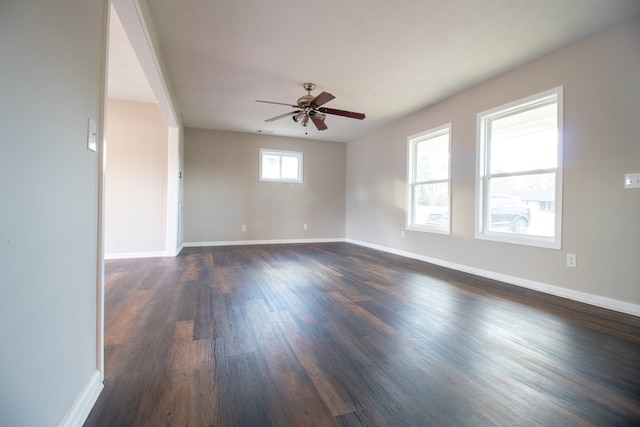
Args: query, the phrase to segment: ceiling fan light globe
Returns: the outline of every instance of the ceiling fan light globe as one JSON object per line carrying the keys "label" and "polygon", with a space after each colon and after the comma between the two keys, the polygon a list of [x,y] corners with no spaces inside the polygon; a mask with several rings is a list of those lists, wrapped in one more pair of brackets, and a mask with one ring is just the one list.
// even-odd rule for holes
{"label": "ceiling fan light globe", "polygon": [[305,112],[303,111],[301,111],[293,116],[292,117],[293,121],[297,123],[298,122],[305,116]]}

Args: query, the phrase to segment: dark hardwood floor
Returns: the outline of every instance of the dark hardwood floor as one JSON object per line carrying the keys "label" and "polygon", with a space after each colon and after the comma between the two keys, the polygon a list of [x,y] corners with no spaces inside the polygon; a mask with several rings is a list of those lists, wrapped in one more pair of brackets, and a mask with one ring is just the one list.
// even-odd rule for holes
{"label": "dark hardwood floor", "polygon": [[318,244],[200,248],[185,249],[177,258],[107,261],[105,352],[106,369],[105,387],[85,426],[490,426],[521,426],[640,425],[640,319],[345,243]]}

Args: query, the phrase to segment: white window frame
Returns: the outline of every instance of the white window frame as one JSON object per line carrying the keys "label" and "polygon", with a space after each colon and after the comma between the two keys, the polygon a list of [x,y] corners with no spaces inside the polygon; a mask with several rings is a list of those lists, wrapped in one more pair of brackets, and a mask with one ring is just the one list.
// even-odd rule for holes
{"label": "white window frame", "polygon": [[[406,209],[406,218],[405,229],[408,230],[426,232],[449,235],[451,230],[451,219],[452,215],[451,204],[451,131],[452,125],[450,123],[416,134],[412,135],[407,138],[407,182]],[[448,217],[446,223],[441,226],[434,226],[414,223],[415,215],[413,210],[414,206],[415,188],[417,185],[428,184],[435,184],[438,183],[446,183],[448,187],[447,196],[447,203]],[[416,182],[417,167],[416,148],[418,143],[447,134],[448,139],[447,152],[448,156],[447,169],[447,175],[446,179]]]}
{"label": "white window frame", "polygon": [[[561,249],[562,235],[562,216],[563,158],[563,87],[561,86],[482,112],[477,114],[477,163],[475,217],[475,238],[484,240],[555,249]],[[489,231],[486,220],[491,216],[486,211],[489,205],[487,199],[489,195],[487,190],[489,180],[488,171],[490,170],[489,159],[490,142],[488,140],[488,129],[487,122],[492,119],[518,113],[541,103],[546,99],[551,99],[555,96],[557,107],[557,127],[558,131],[557,158],[557,165],[555,169],[555,204],[554,237],[528,235],[507,232]],[[520,172],[516,172],[512,174],[498,174],[498,176],[517,176]],[[544,171],[535,171],[541,173]]]}
{"label": "white window frame", "polygon": [[[303,172],[303,153],[301,152],[266,149],[260,149],[259,168],[259,180],[267,182],[304,183]],[[263,177],[263,160],[265,155],[274,156],[278,156],[280,159],[280,178],[267,178]],[[282,178],[282,157],[296,157],[298,160],[298,178]]]}

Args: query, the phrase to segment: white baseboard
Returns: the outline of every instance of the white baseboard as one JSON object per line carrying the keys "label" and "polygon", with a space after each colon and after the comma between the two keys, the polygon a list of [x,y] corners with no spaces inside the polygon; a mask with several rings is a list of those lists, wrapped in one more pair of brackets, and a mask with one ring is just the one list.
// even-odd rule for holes
{"label": "white baseboard", "polygon": [[172,256],[176,256],[170,254],[165,251],[156,251],[152,252],[143,252],[121,253],[111,253],[105,254],[105,260],[116,259],[123,259],[142,258],[165,257]]}
{"label": "white baseboard", "polygon": [[179,243],[181,244],[177,247],[175,252],[175,256],[179,255],[182,250],[185,246],[184,247],[184,243]]}
{"label": "white baseboard", "polygon": [[346,242],[344,238],[319,238],[315,239],[291,239],[269,240],[253,240],[231,241],[192,242],[182,242],[173,254],[167,251],[144,252],[122,253],[109,253],[105,254],[105,260],[129,259],[142,258],[165,257],[174,257],[178,255],[183,248],[188,247],[230,246],[251,245],[286,244],[309,243]]}
{"label": "white baseboard", "polygon": [[91,376],[89,380],[69,411],[61,423],[59,427],[81,427],[84,423],[98,398],[104,386],[103,386],[100,373],[97,369]]}
{"label": "white baseboard", "polygon": [[345,238],[321,238],[317,239],[293,239],[271,240],[254,240],[232,241],[197,242],[184,242],[183,247],[199,247],[222,246],[258,245],[281,244],[317,243],[345,242]]}
{"label": "white baseboard", "polygon": [[345,239],[346,242],[402,256],[408,258],[422,261],[436,265],[471,274],[530,289],[552,295],[627,314],[640,317],[640,305],[605,297],[569,289],[491,271],[417,254],[371,243],[350,239]]}
{"label": "white baseboard", "polygon": [[128,253],[111,253],[105,254],[105,259],[123,259],[142,258],[165,257],[173,257],[177,256],[184,247],[184,243],[182,243],[173,251],[168,250],[166,251],[136,252]]}

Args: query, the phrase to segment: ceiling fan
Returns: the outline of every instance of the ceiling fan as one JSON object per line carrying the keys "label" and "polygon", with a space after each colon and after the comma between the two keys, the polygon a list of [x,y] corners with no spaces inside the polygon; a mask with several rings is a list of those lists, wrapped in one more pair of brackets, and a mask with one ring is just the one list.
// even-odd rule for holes
{"label": "ceiling fan", "polygon": [[299,123],[306,127],[311,120],[319,131],[326,130],[328,126],[324,123],[326,114],[341,116],[361,120],[365,118],[365,114],[342,110],[323,107],[321,106],[335,98],[333,95],[327,92],[323,92],[314,97],[311,92],[315,87],[315,83],[304,83],[303,88],[307,91],[307,95],[304,95],[297,100],[297,105],[277,102],[258,100],[256,102],[290,106],[296,109],[296,110],[267,119],[265,122],[270,122],[291,116],[294,122]]}

